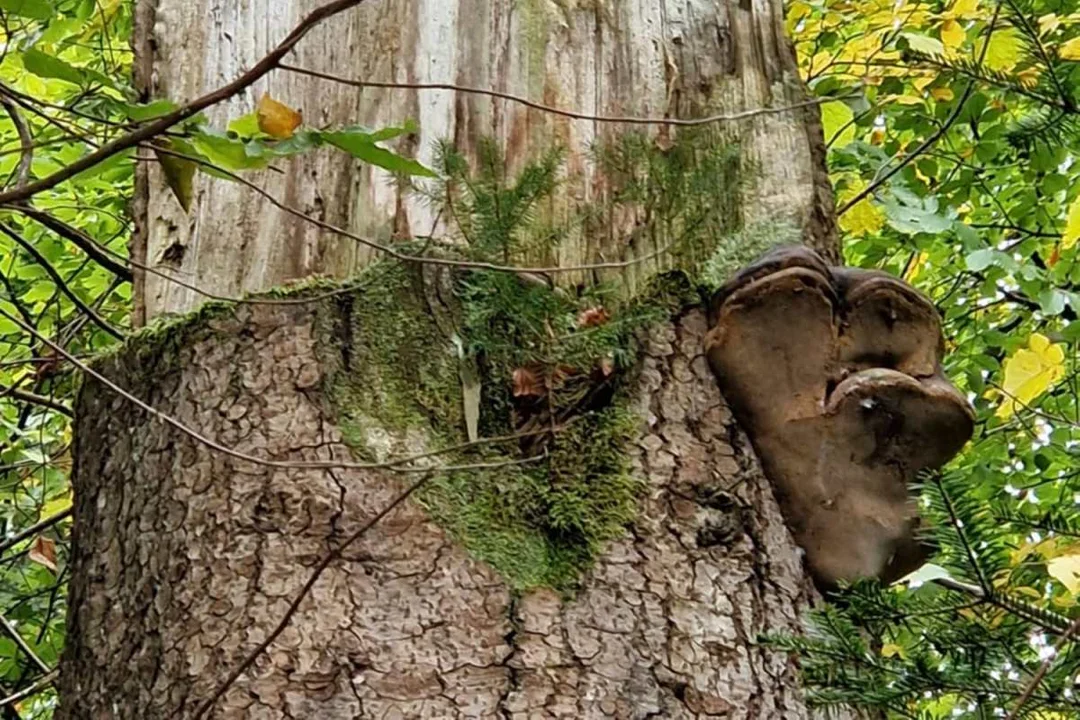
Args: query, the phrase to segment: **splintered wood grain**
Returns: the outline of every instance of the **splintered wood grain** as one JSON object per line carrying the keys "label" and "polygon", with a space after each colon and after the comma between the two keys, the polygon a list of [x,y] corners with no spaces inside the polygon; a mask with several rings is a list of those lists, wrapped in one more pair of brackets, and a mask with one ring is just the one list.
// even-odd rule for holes
{"label": "splintered wood grain", "polygon": [[[783,29],[781,0],[368,0],[362,5],[330,20],[304,40],[287,62],[349,78],[422,83],[443,82],[513,93],[542,103],[594,115],[688,117],[794,105],[806,100]],[[544,211],[556,216],[570,206],[603,200],[607,184],[589,159],[589,147],[631,130],[645,131],[666,143],[675,129],[574,120],[481,95],[433,90],[359,89],[278,70],[208,114],[218,125],[252,110],[263,91],[304,112],[306,123],[318,127],[356,123],[377,127],[416,120],[419,133],[396,143],[397,149],[431,164],[438,140],[451,140],[471,156],[481,138],[494,138],[506,154],[510,173],[555,144],[567,148],[567,181],[558,200]],[[242,185],[200,176],[193,210],[185,216],[151,163],[139,244],[133,251],[159,269],[220,294],[233,295],[316,274],[347,276],[370,259],[373,251],[284,212]],[[285,35],[319,0],[158,0],[136,44],[153,96],[183,101],[224,83],[252,64]],[[803,227],[809,243],[834,253],[832,198],[822,167],[818,111],[813,106],[763,115],[722,125],[739,144],[750,175],[739,212],[744,220],[790,218]],[[447,219],[421,197],[403,191],[384,171],[360,165],[336,152],[322,150],[249,176],[262,188],[302,212],[383,243],[402,237],[445,233]],[[564,265],[641,257],[656,250],[648,240],[628,240],[632,217],[565,242],[556,260]],[[202,300],[196,293],[155,275],[147,275],[142,296],[148,317],[190,309]],[[657,261],[622,273],[629,283],[636,273],[656,271]]]}

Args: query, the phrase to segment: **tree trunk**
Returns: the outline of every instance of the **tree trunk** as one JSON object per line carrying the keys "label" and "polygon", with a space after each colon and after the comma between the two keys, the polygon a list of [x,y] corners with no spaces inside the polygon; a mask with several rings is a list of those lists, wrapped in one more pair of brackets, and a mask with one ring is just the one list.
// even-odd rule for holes
{"label": "tree trunk", "polygon": [[[810,716],[799,690],[795,660],[757,644],[759,633],[800,629],[815,593],[755,455],[721,396],[705,358],[706,312],[689,305],[637,337],[637,367],[626,376],[626,405],[638,427],[625,451],[640,485],[636,516],[605,547],[571,593],[509,582],[433,518],[424,499],[400,503],[323,571],[282,632],[218,698],[207,718],[391,718],[512,717],[796,719]],[[377,458],[421,454],[441,444],[423,423],[358,428],[342,411],[339,379],[356,375],[374,387],[394,368],[370,365],[373,337],[394,331],[363,314],[376,297],[359,290],[300,304],[213,306],[140,336],[96,366],[107,377],[199,435],[181,431],[88,378],[78,400],[74,475],[76,500],[68,635],[57,718],[191,718],[229,675],[269,636],[326,554],[388,506],[418,475],[381,468],[277,468],[220,453],[202,439],[266,460],[352,462],[358,448]],[[830,258],[838,257],[816,108],[805,106],[777,1],[687,0],[372,0],[320,28],[303,43],[293,64],[366,79],[456,83],[504,91],[588,114],[693,117],[763,108],[792,108],[723,125],[753,172],[734,209],[744,221],[781,216],[796,221],[806,242]],[[141,179],[143,223],[133,254],[220,295],[263,289],[312,274],[350,275],[369,259],[354,243],[281,214],[241,187],[202,178],[191,215],[183,215],[152,166]],[[450,138],[471,157],[483,136],[497,139],[512,171],[556,140],[570,149],[564,206],[604,199],[611,183],[587,161],[589,144],[627,131],[628,126],[572,120],[505,101],[438,91],[364,90],[280,72],[211,114],[218,120],[246,113],[263,90],[304,111],[310,124],[419,122],[419,134],[408,141],[421,159],[431,161],[434,139]],[[156,95],[184,98],[231,78],[286,33],[313,3],[257,0],[244,6],[162,0],[140,7],[140,74]],[[395,188],[380,172],[325,154],[295,160],[255,181],[306,213],[382,241],[445,230],[430,208]],[[624,240],[635,217],[622,217],[566,246],[555,260],[564,264],[637,257],[657,247]],[[138,294],[147,317],[194,308],[197,296],[154,275],[145,275]],[[410,328],[435,340],[389,362],[421,366],[450,348],[428,308],[417,303]],[[663,146],[676,130],[653,126],[647,131]]]}
{"label": "tree trunk", "polygon": [[[837,261],[832,194],[824,168],[817,106],[807,106],[792,50],[784,34],[781,0],[371,0],[315,30],[298,48],[290,64],[350,79],[420,83],[448,83],[514,94],[537,102],[590,115],[689,118],[765,110],[769,112],[716,125],[737,141],[750,178],[732,211],[746,223],[789,218],[829,260]],[[360,89],[279,70],[208,113],[218,126],[251,111],[263,91],[301,110],[313,126],[357,123],[378,127],[415,119],[420,129],[401,146],[430,164],[439,140],[447,139],[471,157],[480,139],[494,138],[505,154],[510,173],[556,142],[568,150],[566,198],[582,204],[602,200],[610,185],[589,159],[589,148],[640,126],[572,119],[505,100],[440,90]],[[145,231],[133,251],[159,269],[227,295],[262,290],[313,274],[347,277],[370,259],[371,252],[352,239],[328,233],[275,207],[240,185],[200,176],[193,210],[185,215],[154,166],[140,189],[146,204]],[[216,87],[256,62],[320,0],[254,0],[243,5],[203,0],[143,0],[137,46],[142,46],[141,75],[152,97],[189,98]],[[293,160],[253,178],[264,189],[303,212],[380,242],[442,232],[448,222],[420,197],[403,193],[384,172],[327,151]],[[627,241],[637,218],[624,217],[562,246],[558,260],[563,266],[652,255],[658,238]],[[189,310],[202,300],[196,293],[157,275],[145,275],[141,296],[145,317]],[[622,282],[632,283],[636,272],[656,272],[655,262],[620,272]],[[662,143],[676,130],[655,125],[647,130]]]}

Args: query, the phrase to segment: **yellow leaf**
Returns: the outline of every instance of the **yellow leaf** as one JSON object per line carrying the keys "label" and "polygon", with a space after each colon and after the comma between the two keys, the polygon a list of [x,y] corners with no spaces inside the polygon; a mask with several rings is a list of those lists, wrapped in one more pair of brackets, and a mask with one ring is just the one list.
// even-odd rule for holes
{"label": "yellow leaf", "polygon": [[[842,230],[851,235],[862,235],[876,233],[881,230],[885,223],[885,215],[868,197],[861,200],[845,212],[839,219],[839,224]],[[841,206],[860,192],[865,187],[865,183],[858,181],[841,193],[838,199]]]}
{"label": "yellow leaf", "polygon": [[937,78],[937,74],[927,74],[917,77],[912,80],[912,84],[917,90],[921,92]]}
{"label": "yellow leaf", "polygon": [[1077,61],[1080,60],[1080,36],[1069,40],[1062,44],[1058,50],[1058,54],[1061,59]]}
{"label": "yellow leaf", "polygon": [[1039,34],[1041,35],[1045,35],[1052,32],[1061,26],[1061,20],[1055,13],[1049,13],[1038,18]]}
{"label": "yellow leaf", "polygon": [[927,252],[920,252],[911,263],[904,275],[904,280],[910,284],[912,284],[918,276],[923,266],[929,257]]}
{"label": "yellow leaf", "polygon": [[302,122],[302,114],[286,105],[271,98],[268,93],[264,93],[259,102],[256,109],[259,129],[274,138],[279,139],[286,139],[292,136],[294,132]]}
{"label": "yellow leaf", "polygon": [[1043,335],[1035,333],[1030,336],[1028,346],[1017,351],[1004,362],[1004,380],[1002,387],[1004,394],[996,415],[1003,418],[1011,416],[1020,404],[1027,405],[1048,389],[1064,375],[1064,351],[1061,345],[1053,344]]}
{"label": "yellow leaf", "polygon": [[977,15],[977,10],[978,0],[958,0],[951,6],[951,12],[956,16],[967,17]]}
{"label": "yellow leaf", "polygon": [[1074,246],[1080,238],[1080,195],[1070,205],[1067,216],[1065,229],[1063,233],[1061,245],[1063,250],[1068,250]]}
{"label": "yellow leaf", "polygon": [[912,105],[921,104],[925,101],[921,97],[910,95],[901,95],[892,97],[892,101],[904,105]]}
{"label": "yellow leaf", "polygon": [[1049,574],[1060,582],[1074,595],[1080,593],[1080,555],[1068,555],[1053,559],[1047,565],[1047,570]]}
{"label": "yellow leaf", "polygon": [[811,7],[808,3],[798,0],[790,5],[787,15],[786,24],[789,34],[794,33],[800,21],[811,13]]}
{"label": "yellow leaf", "polygon": [[907,657],[905,649],[901,646],[897,644],[884,644],[881,650],[881,655],[884,657],[895,657],[906,658]]}
{"label": "yellow leaf", "polygon": [[964,41],[966,37],[966,33],[960,23],[953,19],[947,19],[942,25],[940,32],[942,42],[947,48],[954,49],[958,48]]}
{"label": "yellow leaf", "polygon": [[[999,71],[1009,71],[1016,65],[1022,55],[1024,46],[1020,34],[1013,27],[994,32],[990,39],[983,63],[989,69]],[[981,55],[983,42],[977,44],[977,53]]]}
{"label": "yellow leaf", "polygon": [[946,102],[951,100],[955,97],[953,91],[947,87],[940,87],[938,88],[933,88],[930,92],[931,96],[936,100],[940,102]]}
{"label": "yellow leaf", "polygon": [[1017,79],[1023,87],[1028,88],[1034,87],[1037,83],[1040,75],[1040,70],[1036,67],[1029,67],[1017,73]]}

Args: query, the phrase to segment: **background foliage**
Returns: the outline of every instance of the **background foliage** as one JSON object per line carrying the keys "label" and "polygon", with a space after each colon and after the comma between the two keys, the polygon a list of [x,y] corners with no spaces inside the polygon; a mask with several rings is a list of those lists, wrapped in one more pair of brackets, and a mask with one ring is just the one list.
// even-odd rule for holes
{"label": "background foliage", "polygon": [[[809,673],[822,703],[859,702],[888,708],[898,718],[1077,717],[1080,656],[1072,639],[1080,582],[1080,406],[1078,399],[1080,181],[1075,160],[1080,89],[1080,5],[1069,0],[805,2],[794,0],[787,15],[804,75],[817,96],[847,96],[823,104],[822,113],[848,262],[900,274],[930,296],[945,318],[948,375],[967,392],[979,413],[975,438],[942,478],[929,478],[923,494],[924,513],[933,519],[941,554],[905,588],[858,587],[842,609],[821,616],[820,637],[793,645],[810,653]],[[1048,659],[1046,676],[1034,687],[1035,676]]]}
{"label": "background foliage", "polygon": [[[943,476],[929,478],[922,497],[942,550],[931,567],[897,588],[859,587],[820,618],[818,634],[807,640],[776,639],[807,654],[806,672],[819,702],[875,704],[902,718],[1076,717],[1080,652],[1073,641],[1080,593],[1080,333],[1080,166],[1075,162],[1080,98],[1080,3],[1075,0],[819,0],[792,0],[787,18],[804,76],[821,105],[848,263],[900,274],[932,297],[946,319],[949,375],[968,392],[980,415],[975,439]],[[268,100],[225,132],[195,118],[166,141],[122,154],[34,197],[31,206],[0,207],[0,538],[0,701],[32,686],[33,692],[2,704],[0,717],[48,717],[54,698],[46,681],[63,644],[71,400],[76,376],[11,318],[17,318],[81,357],[106,349],[126,331],[132,291],[124,262],[134,164],[161,161],[179,201],[185,202],[195,170],[227,173],[265,165],[273,158],[325,144],[399,172],[428,173],[377,145],[408,128],[299,130],[290,110]],[[137,123],[173,107],[164,99],[148,104],[131,88],[131,3],[120,0],[0,0],[0,186],[8,188],[56,171]]]}

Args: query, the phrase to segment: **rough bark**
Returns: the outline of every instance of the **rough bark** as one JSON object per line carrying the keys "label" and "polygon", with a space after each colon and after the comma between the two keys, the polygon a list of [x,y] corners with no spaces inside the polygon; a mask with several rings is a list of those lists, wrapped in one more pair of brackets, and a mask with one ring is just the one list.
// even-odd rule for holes
{"label": "rough bark", "polygon": [[[823,170],[823,145],[816,107],[796,107],[806,99],[784,29],[781,0],[372,0],[316,30],[297,50],[291,64],[355,79],[407,82],[443,82],[513,93],[545,104],[596,115],[688,118],[773,107],[777,112],[719,125],[739,142],[744,164],[754,170],[740,203],[730,210],[745,220],[789,218],[802,227],[807,240],[836,260],[831,191]],[[609,187],[588,156],[588,148],[631,130],[644,130],[663,144],[675,129],[573,120],[501,100],[447,91],[363,90],[280,71],[208,114],[219,125],[250,111],[264,90],[303,111],[309,124],[394,125],[413,117],[420,130],[398,147],[430,163],[438,140],[449,139],[471,156],[480,138],[494,138],[507,156],[511,173],[538,152],[560,143],[568,149],[566,200],[574,203],[602,201]],[[371,257],[355,240],[327,233],[275,208],[245,187],[201,176],[193,209],[185,216],[154,166],[143,191],[142,246],[133,251],[163,272],[174,273],[227,296],[264,289],[313,274],[348,276]],[[156,12],[156,23],[139,23],[140,68],[152,67],[151,95],[187,99],[221,84],[254,63],[319,0],[253,0],[243,4],[218,0],[142,0]],[[446,231],[446,224],[424,200],[402,193],[386,174],[328,151],[280,163],[280,170],[252,177],[261,187],[304,212],[379,241]],[[561,246],[557,261],[566,265],[642,257],[657,250],[655,239],[627,241],[637,218],[628,215]],[[146,317],[191,309],[201,300],[194,292],[155,275],[146,275],[144,296]],[[621,280],[632,283],[637,268],[628,269]]]}
{"label": "rough bark", "polygon": [[[754,644],[760,631],[798,630],[812,590],[768,484],[722,398],[703,354],[704,313],[694,309],[644,336],[635,405],[641,419],[641,439],[628,449],[645,483],[638,520],[604,553],[572,599],[539,589],[516,598],[491,569],[473,559],[410,501],[383,520],[321,578],[285,633],[225,695],[212,718],[556,717],[797,719],[806,717],[793,659]],[[80,396],[76,437],[74,569],[59,718],[184,718],[277,622],[321,555],[384,506],[407,481],[403,476],[364,470],[313,471],[272,469],[224,457],[119,398],[98,382],[88,381]],[[321,395],[328,369],[326,350],[319,347],[319,313],[341,312],[338,304],[313,306],[241,306],[133,344],[100,367],[125,387],[199,432],[242,452],[277,460],[345,459],[350,455]],[[420,450],[425,440],[414,434],[401,440]]]}

